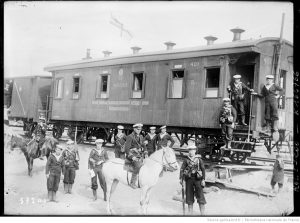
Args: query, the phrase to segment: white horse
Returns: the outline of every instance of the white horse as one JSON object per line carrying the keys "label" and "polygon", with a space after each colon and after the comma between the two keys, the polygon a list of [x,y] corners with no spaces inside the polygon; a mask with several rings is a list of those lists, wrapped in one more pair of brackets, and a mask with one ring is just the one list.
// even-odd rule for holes
{"label": "white horse", "polygon": [[[148,158],[144,159],[144,163],[140,170],[138,178],[138,182],[141,189],[140,203],[141,209],[141,214],[147,214],[147,209],[149,205],[150,193],[152,189],[156,184],[158,182],[159,176],[164,167],[171,171],[177,170],[179,166],[176,160],[175,152],[170,147],[165,147],[155,152]],[[113,213],[110,202],[112,194],[116,188],[118,183],[121,182],[126,185],[128,185],[127,172],[124,168],[124,160],[117,158],[109,160],[103,164],[103,169],[102,169],[105,179],[107,187],[107,211],[109,215]],[[131,173],[128,173],[129,183],[131,178]]]}

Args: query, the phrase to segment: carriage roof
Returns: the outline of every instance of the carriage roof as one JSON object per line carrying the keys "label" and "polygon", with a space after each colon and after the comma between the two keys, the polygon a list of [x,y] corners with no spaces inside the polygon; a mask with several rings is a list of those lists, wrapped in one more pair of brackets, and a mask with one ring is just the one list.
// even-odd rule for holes
{"label": "carriage roof", "polygon": [[[208,45],[202,46],[168,50],[159,51],[126,55],[120,56],[100,58],[79,60],[70,62],[50,64],[43,69],[46,71],[50,71],[72,69],[76,69],[101,66],[107,66],[116,65],[137,63],[158,61],[169,60],[198,57],[206,56],[221,55],[227,54],[249,52],[260,52],[258,45],[263,42],[272,41],[279,41],[279,38],[273,37],[265,37],[267,38],[255,39],[243,40],[225,43]],[[285,44],[292,46],[292,43],[284,39]]]}

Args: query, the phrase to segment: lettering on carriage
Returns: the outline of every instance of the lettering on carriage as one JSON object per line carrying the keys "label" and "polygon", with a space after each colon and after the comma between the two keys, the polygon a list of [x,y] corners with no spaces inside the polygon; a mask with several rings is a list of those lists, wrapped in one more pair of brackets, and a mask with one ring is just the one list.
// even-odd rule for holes
{"label": "lettering on carriage", "polygon": [[142,105],[149,105],[149,101],[142,101]]}
{"label": "lettering on carriage", "polygon": [[178,65],[174,65],[175,70],[176,69],[179,69],[183,67],[183,65],[179,64]]}
{"label": "lettering on carriage", "polygon": [[119,107],[109,106],[109,110],[112,111],[129,111],[129,108],[127,107]]}
{"label": "lettering on carriage", "polygon": [[140,103],[139,101],[131,101],[131,103],[129,104],[137,106],[141,104]]}
{"label": "lettering on carriage", "polygon": [[191,61],[190,66],[195,67],[201,66],[200,65],[200,63],[198,62],[192,62]]}

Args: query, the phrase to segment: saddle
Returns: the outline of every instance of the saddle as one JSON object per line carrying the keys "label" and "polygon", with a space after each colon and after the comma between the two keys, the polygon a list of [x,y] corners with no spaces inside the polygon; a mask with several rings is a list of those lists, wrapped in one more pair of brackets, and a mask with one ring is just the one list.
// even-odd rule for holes
{"label": "saddle", "polygon": [[[126,159],[125,160],[123,168],[124,170],[132,173],[136,171],[136,167],[134,167],[134,165],[130,160]],[[143,160],[141,157],[138,162],[137,172],[139,172],[139,170],[143,164]]]}

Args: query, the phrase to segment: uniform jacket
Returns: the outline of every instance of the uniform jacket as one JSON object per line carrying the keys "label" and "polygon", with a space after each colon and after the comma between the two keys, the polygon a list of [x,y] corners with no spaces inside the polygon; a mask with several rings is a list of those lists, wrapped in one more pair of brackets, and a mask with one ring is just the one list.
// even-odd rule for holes
{"label": "uniform jacket", "polygon": [[201,171],[202,173],[202,177],[205,181],[205,169],[204,164],[201,158],[200,157],[196,157],[192,158],[188,156],[183,162],[183,163],[180,170],[180,178],[181,180],[186,178],[195,177],[197,173],[197,171]]}
{"label": "uniform jacket", "polygon": [[68,167],[75,167],[76,155],[76,151],[74,150],[72,151],[68,149],[65,149],[62,154],[63,157],[65,161],[65,166]]}
{"label": "uniform jacket", "polygon": [[144,141],[146,141],[147,139],[148,143],[146,146],[147,148],[147,151],[156,151],[156,145],[157,135],[155,134],[151,140],[151,137],[149,133],[144,137]]}
{"label": "uniform jacket", "polygon": [[96,163],[100,162],[98,161],[102,161],[104,162],[109,159],[108,156],[107,151],[103,149],[99,155],[99,153],[97,149],[95,148],[93,148],[90,153],[89,156],[88,165],[88,169],[94,169],[95,167],[101,165]]}
{"label": "uniform jacket", "polygon": [[162,138],[160,133],[159,135],[158,133],[157,138],[157,149],[161,149],[162,147],[166,147],[168,143],[169,139],[171,142],[170,146],[172,149],[172,145],[173,146],[175,142],[173,138],[167,133],[165,133],[165,134]]}
{"label": "uniform jacket", "polygon": [[123,148],[125,149],[126,136],[123,132],[122,135],[118,136],[120,135],[115,135],[115,144],[116,150],[117,148],[120,152],[121,151],[121,147],[125,147]]}
{"label": "uniform jacket", "polygon": [[[138,135],[133,131],[131,134],[126,137],[125,150],[127,157],[127,158],[132,159],[133,156],[139,156],[141,152],[146,150],[146,149],[143,143],[144,141],[142,136],[140,135]],[[136,148],[137,152],[135,152],[131,149]]]}
{"label": "uniform jacket", "polygon": [[265,85],[263,86],[261,94],[262,97],[265,97],[266,102],[274,101],[277,100],[275,96],[277,95],[276,92],[277,91],[278,91],[282,92],[281,95],[282,93],[283,95],[283,90],[284,89],[279,86],[275,84],[272,84],[272,85],[268,90]]}
{"label": "uniform jacket", "polygon": [[[219,116],[219,123],[222,124],[230,125],[233,124],[228,121],[228,116],[229,118],[230,114],[233,116],[233,122],[236,122],[237,114],[235,108],[231,105],[230,105],[227,107],[223,106],[221,109]],[[223,120],[225,121],[222,121]]]}
{"label": "uniform jacket", "polygon": [[45,138],[47,129],[47,125],[46,124],[42,124],[42,126],[39,124],[38,124],[35,129],[33,133],[38,137],[40,137]]}
{"label": "uniform jacket", "polygon": [[237,84],[236,86],[234,81],[232,81],[229,87],[230,87],[230,89],[232,93],[232,99],[235,100],[235,99],[239,99],[238,96],[243,94],[245,92],[242,90],[246,89],[247,91],[251,91],[249,90],[251,89],[244,84],[245,83],[239,82],[238,86]]}
{"label": "uniform jacket", "polygon": [[47,161],[46,166],[46,174],[52,173],[55,174],[61,174],[62,169],[64,164],[64,160],[62,154],[59,159],[58,161],[57,158],[52,154],[51,153]]}

